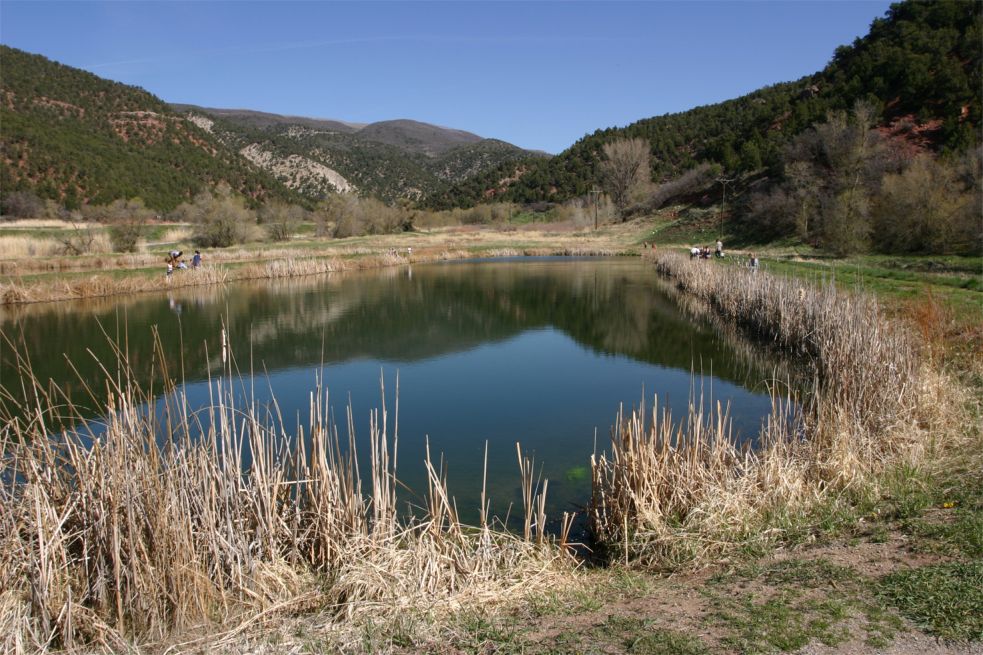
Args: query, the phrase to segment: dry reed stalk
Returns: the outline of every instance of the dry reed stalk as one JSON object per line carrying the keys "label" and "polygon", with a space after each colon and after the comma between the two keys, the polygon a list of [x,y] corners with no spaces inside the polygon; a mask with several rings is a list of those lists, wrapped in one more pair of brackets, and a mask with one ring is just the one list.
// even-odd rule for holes
{"label": "dry reed stalk", "polygon": [[[520,444],[516,442],[517,456],[520,472],[520,486],[523,504],[523,536],[526,541],[532,541],[534,534],[536,543],[542,545],[547,539],[545,506],[548,486],[548,480],[542,478],[542,470],[538,477],[535,473],[535,460],[523,456]],[[565,535],[561,535],[561,541],[565,540]]]}
{"label": "dry reed stalk", "polygon": [[[419,518],[399,519],[396,511],[398,418],[391,423],[385,403],[369,417],[369,469],[364,490],[350,405],[347,440],[328,419],[329,397],[319,383],[310,397],[309,428],[289,435],[276,411],[266,413],[236,395],[235,358],[229,353],[221,376],[209,382],[211,401],[205,409],[193,412],[178,386],[167,384],[159,412],[153,395],[140,390],[119,350],[120,362],[104,370],[109,397],[103,422],[95,431],[57,390],[50,391],[30,374],[29,362],[22,362],[22,389],[3,392],[0,438],[0,624],[4,649],[14,653],[86,645],[120,649],[128,643],[167,640],[174,631],[207,630],[223,625],[260,626],[281,612],[325,607],[343,632],[346,619],[367,620],[381,607],[454,608],[470,602],[501,602],[570,569],[561,552],[538,531],[536,541],[460,525],[442,466],[425,461],[429,476],[428,512]],[[159,360],[165,380],[171,375]]]}
{"label": "dry reed stalk", "polygon": [[593,496],[588,519],[600,544],[633,565],[652,567],[705,562],[750,539],[767,539],[765,528],[776,517],[800,512],[838,492],[876,485],[877,475],[893,463],[919,456],[931,430],[924,386],[926,374],[914,341],[904,329],[887,321],[871,298],[839,294],[831,284],[815,287],[759,273],[689,261],[674,254],[654,258],[658,270],[723,318],[802,363],[815,381],[816,390],[805,406],[774,396],[772,411],[760,433],[756,450],[739,449],[732,441],[726,412],[719,408],[707,415],[699,404],[691,406],[684,421],[675,426],[669,414],[655,415],[646,427],[644,407],[627,417],[620,413],[612,433],[611,453],[592,457]]}

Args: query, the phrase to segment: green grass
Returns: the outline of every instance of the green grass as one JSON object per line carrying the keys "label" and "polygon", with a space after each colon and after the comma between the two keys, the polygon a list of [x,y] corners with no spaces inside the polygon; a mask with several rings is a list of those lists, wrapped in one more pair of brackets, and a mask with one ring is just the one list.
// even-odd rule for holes
{"label": "green grass", "polygon": [[888,520],[896,519],[905,520],[919,516],[934,503],[937,490],[937,482],[920,469],[907,465],[901,465],[888,473],[885,478],[886,494],[880,513],[881,517]]}
{"label": "green grass", "polygon": [[895,573],[887,576],[880,581],[878,591],[879,596],[899,609],[901,613],[925,630],[940,637],[950,639],[983,640],[983,561],[978,560],[973,562],[956,562],[923,567]]}
{"label": "green grass", "polygon": [[844,641],[850,636],[845,627],[839,625],[848,615],[848,604],[840,599],[804,600],[795,590],[782,592],[774,598],[759,599],[749,594],[731,598],[718,597],[719,620],[732,632],[722,641],[728,646],[742,653],[762,653],[785,652],[800,649],[815,639],[831,647]]}
{"label": "green grass", "polygon": [[[655,217],[655,225],[646,231],[637,239],[637,243],[654,242],[658,246],[684,244],[688,246],[697,245],[713,245],[721,233],[722,226],[718,224],[718,216],[717,209],[686,208],[675,214],[670,211],[664,211]],[[732,240],[732,236],[724,231],[722,235],[725,244]]]}
{"label": "green grass", "polygon": [[[525,642],[521,644],[521,652],[550,654],[554,655],[580,653],[605,653],[616,652],[637,655],[704,655],[710,652],[698,637],[667,628],[657,627],[652,620],[640,617],[612,614],[603,622],[585,629],[568,630],[541,643]],[[492,652],[502,652],[496,649]]]}
{"label": "green grass", "polygon": [[627,652],[648,655],[699,655],[710,652],[698,638],[670,630],[662,629],[657,629],[633,639],[627,644]]}
{"label": "green grass", "polygon": [[148,225],[143,228],[142,233],[143,238],[147,241],[154,242],[159,242],[166,233],[172,230],[187,226],[187,224],[172,223]]}
{"label": "green grass", "polygon": [[912,289],[917,290],[926,285],[979,292],[983,291],[983,278],[978,270],[974,272],[970,270],[974,263],[979,264],[979,258],[962,258],[966,261],[955,261],[949,266],[941,266],[937,269],[918,267],[921,260],[912,257],[910,267],[903,267],[904,260],[896,259],[891,260],[896,266],[888,267],[882,265],[882,260],[870,257],[820,261],[795,261],[778,259],[767,262],[769,269],[775,272],[795,272],[801,276],[811,276],[815,278],[835,279],[840,284],[869,287],[876,292],[902,293]]}
{"label": "green grass", "polygon": [[762,572],[762,578],[770,585],[777,587],[797,586],[802,588],[813,589],[838,584],[842,585],[850,582],[856,577],[855,572],[846,567],[836,565],[822,559],[816,560],[789,560],[775,564]]}
{"label": "green grass", "polygon": [[983,560],[983,480],[978,471],[969,466],[967,470],[955,472],[949,470],[947,479],[934,482],[930,488],[931,492],[929,499],[933,511],[920,513],[905,520],[903,530],[912,537],[913,548],[921,552],[935,553],[954,558]]}
{"label": "green grass", "polygon": [[730,648],[742,653],[768,653],[794,651],[814,641],[833,646],[842,643],[852,637],[846,620],[859,619],[867,643],[874,646],[886,646],[904,626],[892,607],[887,607],[869,592],[869,583],[853,569],[821,560],[802,560],[794,559],[764,565],[756,562],[746,563],[732,571],[713,576],[702,592],[710,601],[715,612],[706,621],[724,628],[727,633],[722,642]]}

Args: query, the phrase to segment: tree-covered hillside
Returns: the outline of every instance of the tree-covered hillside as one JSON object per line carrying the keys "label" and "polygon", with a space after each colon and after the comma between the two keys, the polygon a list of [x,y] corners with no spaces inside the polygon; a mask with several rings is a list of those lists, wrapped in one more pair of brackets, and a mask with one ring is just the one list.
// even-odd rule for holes
{"label": "tree-covered hillside", "polygon": [[983,33],[980,3],[944,0],[936,2],[907,2],[893,5],[885,17],[874,21],[868,35],[836,50],[830,64],[822,71],[796,81],[763,88],[744,97],[683,112],[641,120],[629,126],[595,131],[552,159],[529,159],[501,166],[436,193],[427,200],[432,207],[469,206],[490,198],[518,201],[563,200],[584,195],[592,186],[600,184],[597,165],[603,144],[622,138],[643,138],[650,143],[653,180],[664,182],[701,163],[718,163],[729,175],[780,165],[783,147],[833,110],[848,110],[859,100],[874,102],[884,125],[905,116],[939,150],[963,150],[980,139]]}
{"label": "tree-covered hillside", "polygon": [[[486,139],[470,133],[408,120],[385,121],[362,126],[318,119],[309,119],[235,110],[215,109],[176,105],[178,109],[195,118],[231,149],[245,152],[288,186],[313,199],[317,199],[334,190],[350,191],[392,202],[405,199],[416,200],[432,195],[445,187],[509,162],[542,157],[502,141]],[[328,181],[331,174],[339,175],[342,181]]]}
{"label": "tree-covered hillside", "polygon": [[31,191],[72,209],[84,203],[106,204],[116,199],[142,197],[149,207],[164,211],[223,181],[247,197],[260,202],[271,197],[293,200],[300,199],[265,172],[253,166],[204,131],[170,109],[167,104],[142,89],[118,83],[10,47],[0,46],[0,191],[5,196],[18,191]]}

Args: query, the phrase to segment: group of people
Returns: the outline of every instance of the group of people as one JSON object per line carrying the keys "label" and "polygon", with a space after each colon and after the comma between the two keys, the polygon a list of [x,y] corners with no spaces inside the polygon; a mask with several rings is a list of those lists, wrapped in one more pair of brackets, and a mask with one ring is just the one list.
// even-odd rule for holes
{"label": "group of people", "polygon": [[[697,246],[693,246],[690,250],[690,259],[708,259],[712,256],[719,258],[725,257],[722,241],[716,240],[715,247],[712,251],[710,246],[701,247]],[[748,259],[746,265],[750,269],[754,271],[758,270],[760,264],[759,260],[754,253],[749,253]]]}
{"label": "group of people", "polygon": [[717,240],[713,251],[709,245],[704,247],[693,246],[690,251],[691,259],[709,259],[712,251],[714,257],[723,258],[725,255],[722,242],[723,241]]}
{"label": "group of people", "polygon": [[[190,268],[183,257],[183,252],[179,250],[171,250],[165,259],[166,265],[166,274],[168,281],[176,268],[186,270]],[[202,258],[199,250],[195,250],[191,262],[191,268],[196,269],[200,267],[202,262]]]}

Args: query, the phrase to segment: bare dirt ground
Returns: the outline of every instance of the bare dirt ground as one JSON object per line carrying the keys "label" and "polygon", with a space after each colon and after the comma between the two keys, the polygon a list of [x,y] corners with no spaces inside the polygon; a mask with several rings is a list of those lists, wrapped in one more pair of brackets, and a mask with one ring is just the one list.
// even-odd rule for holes
{"label": "bare dirt ground", "polygon": [[[927,634],[899,615],[881,616],[868,605],[867,589],[884,575],[948,561],[947,557],[934,554],[913,552],[906,536],[894,530],[883,543],[836,543],[781,551],[732,572],[723,567],[692,574],[665,578],[642,579],[646,592],[608,600],[595,609],[564,616],[545,616],[529,621],[523,637],[524,652],[591,653],[616,655],[639,652],[726,653],[792,652],[804,655],[874,655],[983,654],[983,643],[946,641]],[[822,604],[834,601],[842,605],[828,629],[815,630],[823,619]],[[785,609],[800,613],[802,622],[790,621]],[[808,642],[799,648],[782,648],[804,640]],[[678,635],[677,644],[668,635]]]}

